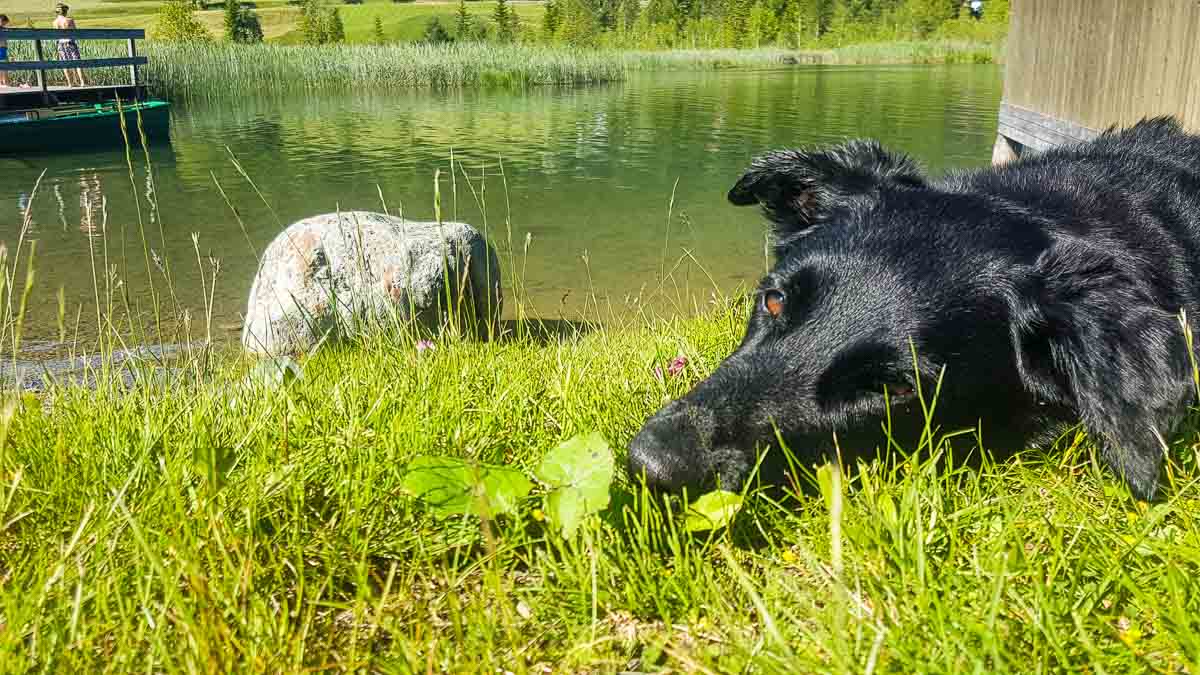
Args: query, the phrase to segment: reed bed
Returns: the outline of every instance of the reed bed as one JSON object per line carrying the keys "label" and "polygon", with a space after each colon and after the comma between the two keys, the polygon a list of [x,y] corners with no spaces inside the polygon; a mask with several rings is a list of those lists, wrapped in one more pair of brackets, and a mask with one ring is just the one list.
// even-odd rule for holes
{"label": "reed bed", "polygon": [[[567,84],[574,85],[617,81],[623,78],[627,68],[620,53],[573,50],[558,48],[468,43],[440,46],[414,44],[381,46],[171,45],[147,43],[142,51],[150,58],[144,73],[155,94],[177,99],[218,97],[251,93],[258,95],[322,92],[380,91],[417,88],[438,89],[482,87],[524,88],[533,86]],[[84,43],[85,57],[123,56],[124,45],[117,43]],[[103,84],[128,82],[128,71],[120,68],[88,72],[90,82]],[[14,60],[26,59],[27,42],[14,49]]]}
{"label": "reed bed", "polygon": [[[505,88],[517,90],[535,86],[593,84],[620,81],[633,71],[696,70],[785,67],[800,64],[994,63],[1000,60],[1000,47],[968,41],[920,41],[857,45],[820,51],[800,51],[783,49],[638,51],[584,50],[561,47],[467,43],[437,46],[420,44],[313,46],[203,44],[199,45],[171,45],[149,42],[142,50],[151,60],[144,73],[155,94],[173,99],[214,98],[251,93],[258,96],[319,92],[385,91],[402,89]],[[85,57],[123,57],[126,46],[119,42],[85,42]],[[128,74],[122,67],[88,72],[91,83],[108,84],[127,82]],[[13,43],[13,60],[32,59],[30,44]],[[14,76],[18,82],[32,83],[32,73]],[[54,70],[50,81],[57,82],[62,74]]]}
{"label": "reed bed", "polygon": [[955,40],[929,40],[868,43],[838,47],[827,52],[824,59],[824,63],[851,65],[880,64],[926,64],[971,63],[978,64],[999,63],[1003,61],[1004,45],[1003,41],[992,43]]}

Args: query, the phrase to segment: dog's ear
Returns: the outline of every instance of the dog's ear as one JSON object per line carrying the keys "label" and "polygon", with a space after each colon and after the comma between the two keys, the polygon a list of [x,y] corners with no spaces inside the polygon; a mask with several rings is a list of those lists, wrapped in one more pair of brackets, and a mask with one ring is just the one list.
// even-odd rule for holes
{"label": "dog's ear", "polygon": [[873,198],[881,186],[888,184],[921,187],[925,185],[925,179],[916,164],[906,156],[888,152],[875,141],[855,140],[835,147],[813,151],[791,150],[769,152],[756,158],[748,169],[728,193],[728,201],[739,206],[760,204],[767,218],[774,224],[777,242],[789,240],[818,224],[835,210],[856,200]]}
{"label": "dog's ear", "polygon": [[1155,295],[1132,266],[1140,263],[1122,260],[1099,247],[1075,240],[1058,243],[1040,257],[1016,307],[1012,330],[1018,368],[1025,385],[1041,400],[1075,409],[1112,470],[1124,479],[1136,497],[1148,500],[1156,495],[1165,452],[1163,443],[1195,397],[1186,339],[1176,311],[1156,305]]}

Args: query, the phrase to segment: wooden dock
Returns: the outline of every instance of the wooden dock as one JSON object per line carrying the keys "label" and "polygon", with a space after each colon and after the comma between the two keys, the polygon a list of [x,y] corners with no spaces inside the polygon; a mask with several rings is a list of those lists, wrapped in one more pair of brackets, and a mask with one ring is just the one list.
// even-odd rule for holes
{"label": "wooden dock", "polygon": [[[101,146],[125,147],[132,141],[149,143],[169,140],[169,102],[148,99],[138,69],[148,64],[146,57],[137,55],[136,40],[144,39],[144,30],[98,29],[3,29],[3,36],[10,43],[22,40],[34,42],[33,59],[0,61],[0,71],[36,73],[36,86],[7,86],[0,89],[0,155],[74,151]],[[64,60],[45,56],[55,40],[127,40],[127,56]],[[128,68],[128,83],[84,86],[54,86],[49,84],[49,73],[59,70],[88,70],[98,68]]]}
{"label": "wooden dock", "polygon": [[1003,98],[999,114],[999,133],[992,159],[998,163],[1008,161],[1027,149],[1037,151],[1067,143],[1090,139],[1108,127],[1128,125],[1148,116],[1175,115],[1189,128],[1200,131],[1200,3],[1195,0],[1090,0],[1081,3],[1051,2],[1043,0],[1012,0]]}
{"label": "wooden dock", "polygon": [[[37,84],[33,87],[0,87],[0,108],[9,109],[72,103],[85,103],[118,98],[132,100],[144,98],[145,90],[140,80],[139,68],[148,64],[146,57],[137,55],[136,41],[146,38],[143,29],[24,29],[6,28],[3,34],[9,43],[21,40],[33,42],[36,59],[31,61],[0,61],[0,70],[11,72],[36,72]],[[61,39],[84,40],[127,40],[127,57],[86,59],[64,61],[44,58],[48,47],[44,44]],[[50,85],[47,76],[48,71],[84,69],[128,67],[129,83],[120,85],[69,87]]]}
{"label": "wooden dock", "polygon": [[0,87],[0,110],[31,108],[46,104],[53,105],[67,103],[92,103],[118,99],[126,101],[141,100],[147,96],[145,86],[122,85],[75,87],[48,85],[44,91],[35,87]]}

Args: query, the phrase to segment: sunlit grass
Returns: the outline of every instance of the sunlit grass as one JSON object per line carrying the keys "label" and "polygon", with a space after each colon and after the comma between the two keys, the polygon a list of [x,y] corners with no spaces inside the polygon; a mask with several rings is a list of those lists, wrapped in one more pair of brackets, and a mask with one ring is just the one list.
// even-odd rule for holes
{"label": "sunlit grass", "polygon": [[[180,369],[127,389],[104,377],[98,389],[54,388],[43,402],[11,397],[0,420],[5,446],[0,462],[0,648],[11,670],[185,670],[297,672],[305,668],[532,672],[602,670],[917,672],[1194,669],[1198,653],[1200,494],[1192,479],[1180,479],[1165,502],[1148,507],[1132,502],[1076,438],[1063,456],[1034,455],[983,469],[941,468],[931,463],[873,464],[848,481],[836,521],[840,554],[833,554],[830,506],[818,496],[778,503],[758,497],[727,534],[691,536],[626,497],[572,540],[561,541],[530,506],[485,534],[474,519],[438,521],[399,489],[405,463],[418,455],[446,455],[531,468],[554,444],[578,432],[596,430],[622,449],[648,414],[712,370],[739,338],[745,307],[722,302],[702,318],[634,320],[624,325],[485,343],[439,340],[433,350],[418,351],[411,340],[372,339],[324,351],[303,362],[305,375],[288,390],[262,391],[243,384],[249,364],[236,356],[176,363]],[[681,353],[690,357],[682,374],[662,380],[653,370]]]}
{"label": "sunlit grass", "polygon": [[[552,47],[467,43],[439,46],[412,44],[385,45],[297,46],[264,45],[242,46],[223,44],[176,46],[150,42],[141,48],[150,61],[142,73],[156,95],[177,99],[298,94],[317,91],[334,93],[406,89],[493,88],[519,89],[548,85],[579,85],[620,81],[633,71],[790,67],[800,64],[937,63],[992,63],[1000,54],[994,47],[972,43],[928,42],[866,44],[813,53],[771,48],[751,50],[602,51]],[[128,82],[127,69],[89,70],[88,81],[96,85]],[[123,56],[126,45],[115,42],[92,42],[85,45],[88,57]],[[13,60],[30,58],[28,43],[13,43]],[[32,82],[32,74],[13,75],[14,82]],[[51,82],[58,82],[62,73],[51,71]]]}
{"label": "sunlit grass", "polygon": [[[144,50],[150,61],[143,73],[152,88],[162,96],[182,98],[301,93],[311,91],[340,92],[383,91],[405,88],[500,87],[517,88],[542,85],[609,82],[623,78],[624,66],[620,54],[548,48],[469,43],[435,47],[422,45],[364,46],[238,46],[225,44],[181,46],[147,43]],[[112,69],[105,71],[88,71],[90,83],[127,83],[128,71]],[[89,57],[121,53],[122,45],[114,43],[94,43],[87,47]]]}

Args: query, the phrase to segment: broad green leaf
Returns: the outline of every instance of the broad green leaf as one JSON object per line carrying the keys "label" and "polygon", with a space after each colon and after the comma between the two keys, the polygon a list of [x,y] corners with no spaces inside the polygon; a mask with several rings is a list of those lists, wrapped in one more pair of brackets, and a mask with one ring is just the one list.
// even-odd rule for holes
{"label": "broad green leaf", "polygon": [[520,502],[532,490],[532,483],[517,470],[506,467],[470,463],[454,458],[425,456],[414,459],[409,465],[402,482],[403,490],[418,498],[436,512],[443,515],[457,515],[471,513],[475,515],[513,513]]}
{"label": "broad green leaf", "polygon": [[555,524],[566,538],[572,536],[584,519],[603,510],[609,503],[609,490],[614,476],[615,466],[612,451],[600,433],[593,432],[585,435],[578,435],[562,443],[548,453],[536,472],[537,478],[551,488],[545,499],[545,512],[551,522]]}
{"label": "broad green leaf", "polygon": [[232,449],[205,444],[197,447],[193,451],[193,465],[198,474],[202,477],[208,489],[214,492],[224,487],[228,474],[236,463],[236,456]]}
{"label": "broad green leaf", "polygon": [[492,466],[486,466],[480,475],[483,496],[487,499],[487,505],[492,515],[516,513],[520,500],[526,497],[532,489],[533,483],[519,471],[511,468]]}
{"label": "broad green leaf", "polygon": [[568,487],[554,490],[545,496],[545,511],[551,523],[558,527],[565,538],[573,535],[579,526],[592,512],[587,509],[585,500],[581,496],[579,491]]}
{"label": "broad green leaf", "polygon": [[684,527],[687,532],[696,532],[714,530],[728,526],[733,521],[743,504],[743,496],[737,493],[718,490],[703,495],[688,506]]}

